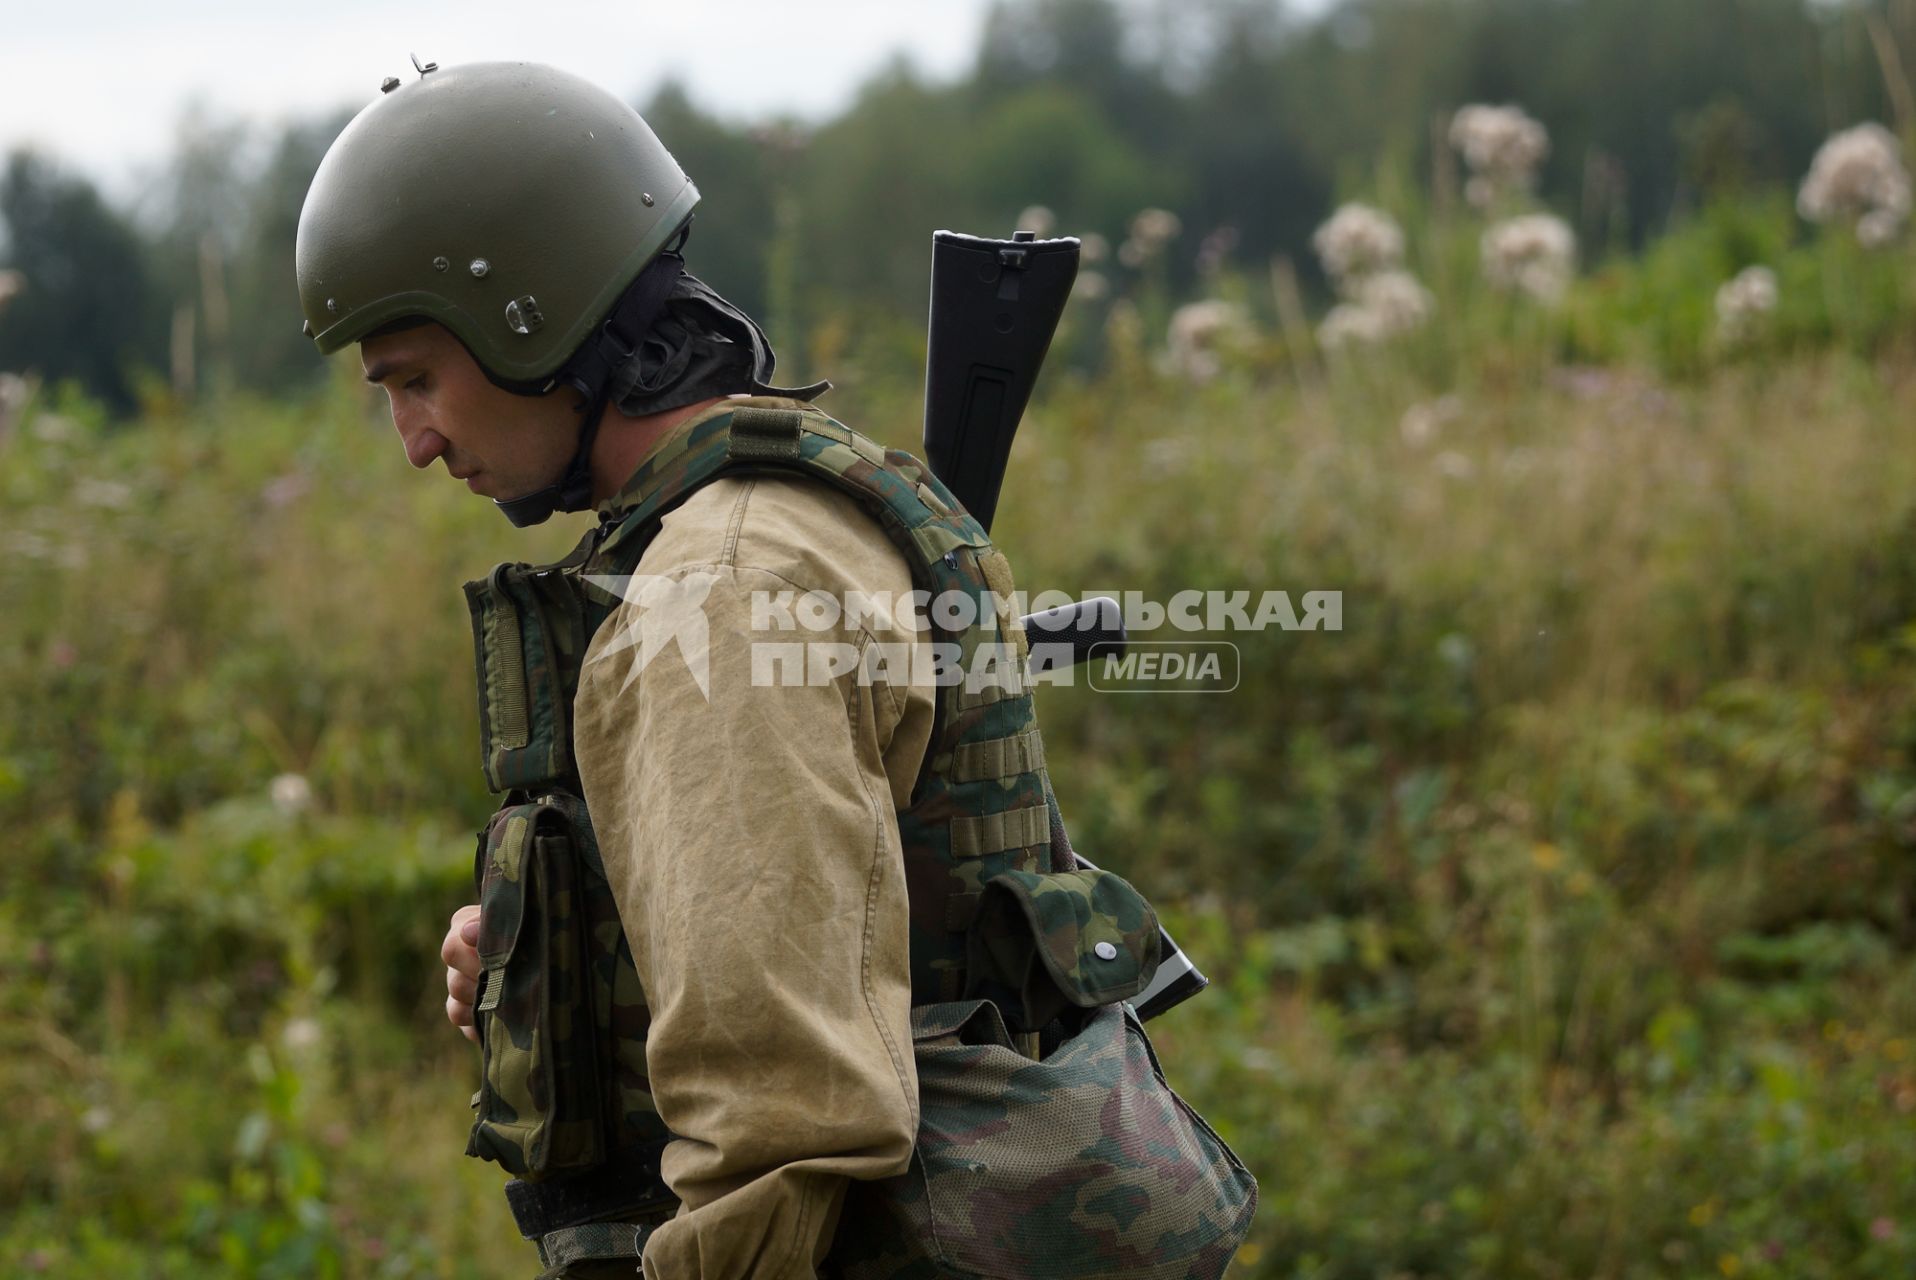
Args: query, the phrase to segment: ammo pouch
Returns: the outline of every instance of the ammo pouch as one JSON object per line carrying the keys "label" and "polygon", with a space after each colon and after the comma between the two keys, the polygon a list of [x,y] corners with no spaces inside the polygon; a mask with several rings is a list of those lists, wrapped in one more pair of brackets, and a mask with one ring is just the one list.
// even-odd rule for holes
{"label": "ammo pouch", "polygon": [[984,884],[968,934],[965,998],[988,998],[996,1004],[1009,1030],[1035,1032],[1062,1018],[1072,1027],[1082,1022],[1086,1011],[1138,994],[1153,978],[1160,959],[1160,932],[1155,912],[1129,883],[1111,872],[1087,867],[1076,871],[1047,874],[1013,870],[1001,873]]}
{"label": "ammo pouch", "polygon": [[466,1153],[495,1161],[519,1178],[536,1179],[599,1164],[607,1155],[602,1113],[604,1055],[595,1027],[585,878],[603,879],[603,869],[573,818],[584,809],[576,798],[558,792],[498,810],[482,836],[475,870],[481,907],[478,949],[483,968],[474,1015],[483,1054],[483,1085],[473,1100],[475,1115]]}
{"label": "ammo pouch", "polygon": [[[846,1280],[891,1280],[898,1276],[1087,1280],[1093,1277],[1220,1277],[1249,1228],[1256,1201],[1256,1182],[1221,1139],[1168,1087],[1142,1024],[1125,1000],[1147,986],[1158,964],[1159,932],[1155,913],[1127,882],[1107,871],[1088,869],[1065,873],[1005,872],[984,884],[969,933],[967,998],[912,1009],[921,1120],[909,1169],[894,1178],[852,1184],[831,1265]],[[1041,1027],[1051,1051],[1036,1061],[1021,1049]]]}

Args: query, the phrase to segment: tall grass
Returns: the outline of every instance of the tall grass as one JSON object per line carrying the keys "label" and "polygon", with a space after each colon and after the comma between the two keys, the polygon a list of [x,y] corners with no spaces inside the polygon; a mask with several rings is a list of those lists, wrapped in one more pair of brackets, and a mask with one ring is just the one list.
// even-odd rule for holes
{"label": "tall grass", "polygon": [[[1019,437],[997,531],[1028,590],[1342,590],[1342,631],[1239,633],[1243,682],[1229,697],[1122,698],[1072,686],[1039,694],[1055,781],[1078,843],[1156,898],[1216,987],[1154,1026],[1171,1075],[1261,1175],[1265,1205],[1238,1272],[1258,1276],[1906,1276],[1916,1258],[1916,574],[1914,570],[1916,380],[1908,260],[1795,241],[1785,209],[1760,204],[1712,211],[1638,260],[1602,266],[1557,314],[1519,309],[1476,285],[1472,226],[1402,208],[1443,319],[1406,343],[1321,364],[1272,337],[1204,386],[1169,379],[1125,326],[1064,334],[1060,349],[1104,351],[1096,373],[1056,371]],[[491,1171],[460,1155],[472,1051],[443,1024],[436,938],[468,887],[472,833],[490,807],[477,779],[468,632],[457,585],[500,560],[556,557],[577,528],[516,532],[457,488],[407,469],[376,405],[346,377],[311,403],[155,404],[136,426],[111,427],[80,402],[43,396],[0,449],[0,592],[14,643],[0,651],[0,813],[14,837],[0,919],[0,1094],[9,1100],[0,1183],[0,1270],[13,1275],[524,1275]],[[890,443],[915,445],[913,341],[903,325],[820,329],[851,375],[830,408]],[[1754,346],[1724,350],[1709,335],[1708,293],[1749,260],[1779,267],[1785,307]],[[306,778],[312,805],[273,802],[273,778]]]}

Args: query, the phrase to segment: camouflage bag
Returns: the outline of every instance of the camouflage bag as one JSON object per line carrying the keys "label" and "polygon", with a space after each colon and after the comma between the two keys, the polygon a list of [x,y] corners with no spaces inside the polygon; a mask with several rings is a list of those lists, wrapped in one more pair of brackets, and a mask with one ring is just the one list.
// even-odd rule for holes
{"label": "camouflage bag", "polygon": [[[1012,872],[988,882],[972,932],[975,988],[998,991],[999,996],[917,1006],[912,1012],[921,1122],[909,1170],[891,1179],[851,1185],[831,1267],[844,1280],[941,1280],[945,1277],[1068,1280],[1120,1277],[1172,1280],[1221,1276],[1250,1226],[1256,1203],[1256,1181],[1217,1134],[1168,1085],[1140,1020],[1123,998],[1145,987],[1157,964],[1156,915],[1130,885],[1106,871],[1049,874]],[[1071,1033],[1037,1061],[1022,1051],[1015,1027],[1061,1016]]]}

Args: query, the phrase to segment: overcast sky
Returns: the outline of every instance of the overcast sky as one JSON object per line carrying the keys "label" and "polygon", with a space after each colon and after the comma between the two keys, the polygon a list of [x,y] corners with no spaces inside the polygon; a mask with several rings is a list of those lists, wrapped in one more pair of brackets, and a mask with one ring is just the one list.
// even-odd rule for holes
{"label": "overcast sky", "polygon": [[[737,120],[787,112],[813,119],[836,112],[874,71],[900,51],[934,79],[959,76],[971,65],[990,0],[704,0],[597,2],[581,0],[225,0],[19,0],[9,4],[0,43],[0,153],[29,142],[51,151],[124,198],[166,158],[180,114],[195,100],[215,114],[272,125],[370,101],[385,75],[411,75],[408,53],[445,64],[490,59],[529,59],[564,66],[635,102],[676,74],[703,108]],[[1318,10],[1327,0],[1292,0],[1292,11]]]}
{"label": "overcast sky", "polygon": [[898,50],[936,78],[954,77],[969,67],[990,0],[837,0],[810,4],[766,0],[588,3],[577,0],[313,0],[295,5],[279,0],[53,0],[45,4],[11,3],[0,40],[0,150],[37,143],[124,196],[139,173],[165,159],[180,113],[195,99],[219,114],[270,124],[369,102],[386,74],[412,76],[408,53],[444,63],[516,58],[555,63],[635,101],[676,73],[702,107],[730,117],[756,118],[784,110],[813,118],[841,108],[862,81]]}

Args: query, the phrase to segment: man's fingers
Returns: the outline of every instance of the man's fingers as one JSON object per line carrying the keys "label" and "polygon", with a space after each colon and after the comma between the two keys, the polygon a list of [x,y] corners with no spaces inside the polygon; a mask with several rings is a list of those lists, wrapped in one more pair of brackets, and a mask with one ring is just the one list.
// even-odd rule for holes
{"label": "man's fingers", "polygon": [[441,957],[447,967],[476,978],[483,968],[476,950],[479,909],[476,904],[463,907],[453,915],[448,931],[442,943]]}
{"label": "man's fingers", "polygon": [[446,1013],[449,1020],[453,1025],[463,1028],[470,1028],[473,1023],[473,1014],[472,1005],[449,996],[446,1002]]}
{"label": "man's fingers", "polygon": [[[447,968],[447,989],[451,999],[469,1007],[477,1002],[477,983],[474,978],[456,969]],[[470,1022],[470,1017],[464,1020]]]}

